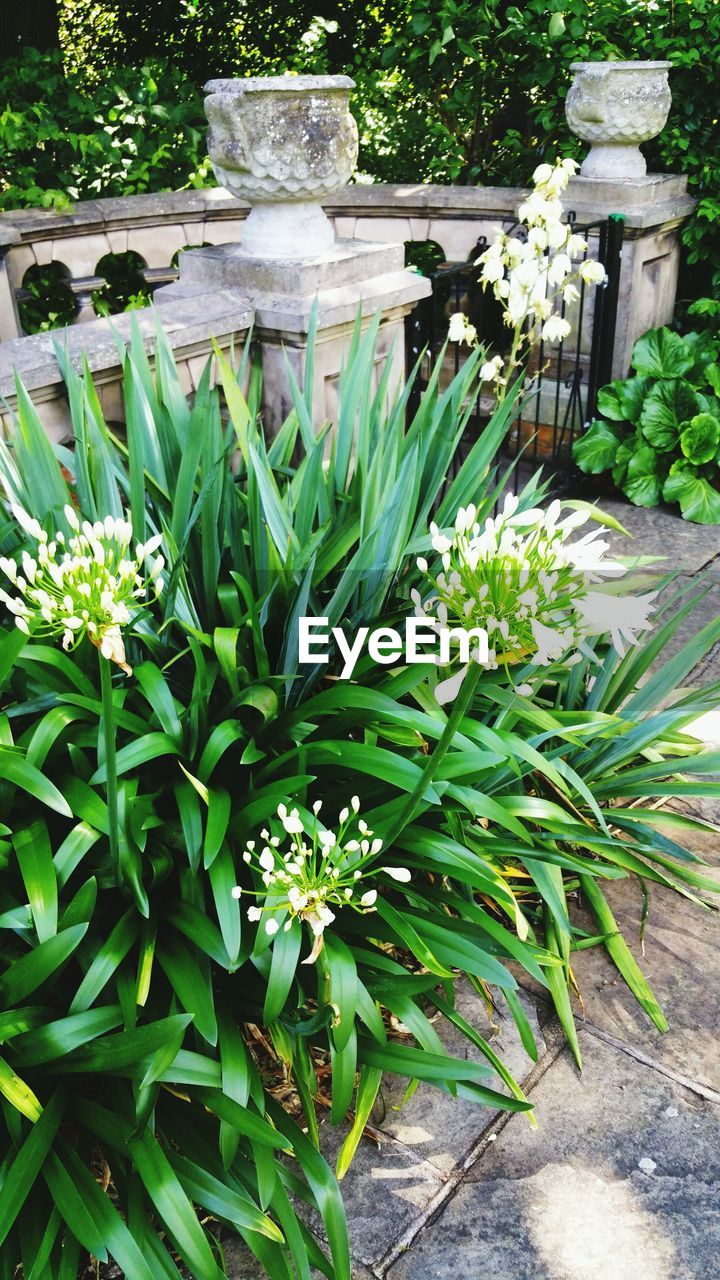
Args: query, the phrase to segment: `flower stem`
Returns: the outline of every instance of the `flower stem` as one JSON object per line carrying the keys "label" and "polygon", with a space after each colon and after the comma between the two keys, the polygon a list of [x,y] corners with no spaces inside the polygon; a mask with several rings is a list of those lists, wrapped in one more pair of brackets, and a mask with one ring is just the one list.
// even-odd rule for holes
{"label": "flower stem", "polygon": [[384,839],[385,848],[388,849],[414,817],[419,803],[427,788],[435,776],[440,765],[471,702],[483,669],[479,663],[471,660],[466,674],[442,733],[425,765],[418,783],[408,797],[397,818],[390,828]]}
{"label": "flower stem", "polygon": [[108,830],[111,860],[114,875],[117,885],[121,883],[118,831],[118,799],[116,743],[114,711],[112,697],[112,683],[111,662],[98,652],[100,675],[102,707],[102,724],[106,777],[106,793],[108,817]]}

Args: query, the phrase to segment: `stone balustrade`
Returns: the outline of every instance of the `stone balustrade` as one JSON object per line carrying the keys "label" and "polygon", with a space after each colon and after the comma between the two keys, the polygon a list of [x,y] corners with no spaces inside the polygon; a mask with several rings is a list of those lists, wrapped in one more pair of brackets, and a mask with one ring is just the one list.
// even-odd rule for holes
{"label": "stone balustrade", "polygon": [[[82,202],[63,213],[32,209],[0,213],[0,343],[21,334],[16,303],[29,267],[59,263],[65,268],[69,285],[78,302],[78,320],[93,319],[91,292],[99,285],[98,264],[106,255],[133,252],[145,263],[144,273],[150,288],[173,281],[178,273],[171,260],[185,247],[240,242],[249,207],[220,188]],[[583,224],[605,217],[610,212],[622,213],[625,223],[625,258],[619,311],[636,311],[639,321],[618,328],[617,373],[625,372],[633,340],[644,329],[665,321],[672,312],[679,261],[679,229],[694,207],[680,177],[650,175],[626,188],[579,178],[571,183],[569,205]],[[512,218],[525,192],[516,188],[370,184],[352,186],[323,203],[339,237],[395,243],[434,242],[449,262],[467,261],[479,237],[488,235],[499,222]]]}
{"label": "stone balustrade", "polygon": [[[117,339],[130,325],[127,315],[96,319],[96,299],[123,254],[149,293],[162,286],[156,298],[193,389],[193,364],[209,353],[213,339],[227,346],[254,323],[262,352],[266,389],[265,417],[272,431],[288,408],[287,360],[300,378],[314,311],[322,376],[315,416],[332,418],[333,393],[358,309],[366,326],[376,308],[382,313],[381,334],[395,376],[402,376],[402,325],[413,306],[429,292],[429,283],[403,270],[401,245],[431,242],[448,263],[467,263],[480,239],[489,239],[497,225],[512,223],[525,191],[513,188],[370,184],[346,185],[357,156],[357,130],[348,105],[352,82],[345,77],[308,76],[212,81],[207,85],[208,147],[221,188],[82,202],[63,212],[29,209],[0,215],[0,397],[11,404],[16,369],[44,407],[46,423],[55,434],[62,431],[62,391],[53,344],[60,333],[21,335],[22,303],[32,296],[28,287],[37,271],[51,267],[70,322],[63,339],[78,358],[82,349],[98,377],[109,416],[121,411],[118,398],[121,370]],[[661,129],[670,103],[666,63],[578,63],[567,114],[572,130],[593,146],[579,177],[571,179],[566,204],[596,257],[607,216],[619,215],[625,224],[611,362],[605,361],[604,375],[625,376],[635,340],[647,329],[670,321],[674,306],[680,250],[680,228],[694,207],[681,177],[647,174],[638,144]],[[578,361],[588,363],[595,311],[587,293],[571,315]],[[155,318],[147,307],[135,314],[151,345]]]}
{"label": "stone balustrade", "polygon": [[[61,263],[77,304],[76,322],[85,322],[67,330],[72,347],[87,349],[92,367],[97,368],[108,404],[117,399],[120,370],[109,320],[94,319],[92,294],[98,283],[98,265],[106,255],[133,252],[144,262],[143,272],[151,290],[174,280],[178,272],[172,261],[183,248],[241,242],[249,207],[220,188],[80,202],[67,212],[27,209],[0,214],[0,396],[13,404],[14,367],[20,369],[45,404],[49,429],[58,434],[66,411],[57,400],[60,381],[57,365],[50,377],[54,333],[22,337],[17,304],[28,268]],[[613,373],[617,377],[627,373],[633,344],[641,333],[672,318],[680,253],[680,228],[694,207],[681,177],[650,175],[627,185],[573,178],[566,205],[584,225],[618,212],[624,217],[624,242]],[[470,257],[480,237],[488,237],[499,223],[513,219],[525,192],[516,188],[357,184],[322,202],[339,238],[385,243],[434,243],[448,262],[464,262]],[[174,326],[176,345],[196,360],[210,351],[213,337],[224,346],[251,324],[245,300],[228,290],[224,301],[193,314],[192,300],[162,306],[163,323]],[[593,317],[589,308],[583,324],[583,350],[590,347]],[[111,323],[123,331],[129,318],[121,315]],[[238,316],[231,315],[231,296],[235,298]]]}
{"label": "stone balustrade", "polygon": [[[144,264],[143,272],[150,288],[173,281],[178,274],[172,260],[185,248],[240,241],[249,206],[220,188],[79,202],[68,212],[29,209],[0,214],[0,251],[10,292],[21,299],[27,270],[59,263],[66,274],[67,286],[77,300],[77,321],[92,319],[92,293],[103,283],[99,265],[107,255],[137,254]],[[466,261],[480,235],[487,235],[496,222],[512,218],[523,193],[521,189],[372,184],[353,186],[323,203],[339,238],[399,243],[430,241],[438,245],[448,262]],[[20,320],[7,292],[0,291],[0,342],[21,335]]]}

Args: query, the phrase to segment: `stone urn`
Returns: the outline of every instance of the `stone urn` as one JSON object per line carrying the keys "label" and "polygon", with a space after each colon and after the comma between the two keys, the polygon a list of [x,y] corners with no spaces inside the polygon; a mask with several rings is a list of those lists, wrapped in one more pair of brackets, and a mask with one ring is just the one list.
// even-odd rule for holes
{"label": "stone urn", "polygon": [[236,196],[248,201],[252,207],[243,231],[241,249],[244,254],[261,258],[307,259],[330,251],[335,241],[333,227],[322,208],[322,200],[344,188],[353,173],[358,153],[358,129],[349,109],[349,94],[355,83],[346,76],[286,76],[212,80],[205,85],[205,110],[209,122],[208,151],[219,183]]}
{"label": "stone urn", "polygon": [[566,116],[571,129],[576,136],[592,144],[579,172],[586,178],[612,180],[636,180],[645,176],[647,165],[638,145],[656,136],[665,126],[671,103],[668,72],[672,64],[665,61],[647,61],[609,62],[577,62],[570,66],[575,76],[566,100]]}

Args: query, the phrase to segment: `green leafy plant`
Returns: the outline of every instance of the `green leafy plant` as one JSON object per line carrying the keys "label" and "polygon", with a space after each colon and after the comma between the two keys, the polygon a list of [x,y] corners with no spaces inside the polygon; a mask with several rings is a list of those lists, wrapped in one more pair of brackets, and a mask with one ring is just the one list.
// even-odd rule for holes
{"label": "green leafy plant", "polygon": [[[319,1151],[319,1113],[346,1127],[336,1173],[346,1172],[386,1072],[428,1082],[457,1097],[505,1110],[530,1111],[530,1102],[492,1047],[454,1006],[459,977],[515,1020],[530,1061],[537,1055],[510,962],[549,991],[579,1061],[570,994],[573,949],[603,942],[650,1017],[664,1027],[664,1016],[609,913],[601,882],[635,873],[698,900],[715,887],[693,855],[664,833],[654,808],[617,809],[616,798],[718,793],[716,754],[704,752],[687,727],[717,700],[717,687],[668,697],[720,634],[720,621],[709,625],[658,671],[646,675],[693,605],[682,598],[646,643],[621,655],[604,639],[588,640],[577,663],[517,664],[514,689],[505,671],[476,671],[448,715],[434,696],[435,666],[358,662],[353,681],[338,681],[336,664],[300,664],[296,620],[305,613],[364,626],[403,618],[424,575],[415,559],[432,554],[431,518],[445,531],[469,504],[486,520],[505,483],[495,459],[515,409],[510,393],[449,483],[445,476],[478,394],[483,352],[473,352],[447,388],[439,388],[440,360],[414,416],[407,413],[412,381],[393,392],[387,371],[375,391],[377,324],[356,334],[340,381],[335,429],[312,424],[313,349],[286,424],[268,441],[258,420],[260,384],[246,350],[237,368],[216,352],[226,418],[208,366],[189,405],[161,330],[152,368],[138,331],[124,359],[125,436],[106,427],[88,370],[77,372],[61,352],[74,428],[73,448],[51,446],[21,384],[15,432],[0,448],[0,472],[8,498],[46,529],[71,533],[73,508],[92,522],[128,519],[140,544],[160,536],[167,567],[161,594],[134,611],[122,635],[131,676],[118,668],[110,690],[116,739],[118,869],[112,863],[104,700],[93,646],[86,639],[69,651],[10,624],[0,635],[1,895],[0,1009],[0,1259],[4,1268],[57,1280],[76,1274],[81,1253],[114,1258],[129,1279],[179,1275],[179,1260],[196,1280],[224,1274],[221,1228],[241,1234],[273,1280],[309,1279],[312,1267],[334,1280],[350,1280],[347,1232],[337,1181]],[[363,855],[361,911],[331,889],[326,872],[356,854]],[[22,566],[28,538],[8,509],[0,537],[6,558]],[[441,1032],[450,1023],[481,1051],[482,1064],[446,1053]],[[592,939],[573,924],[572,905],[582,891],[598,923]],[[306,873],[284,841],[309,832],[315,861]],[[305,1225],[302,1202],[321,1214],[327,1250]],[[535,506],[544,493],[536,476],[518,497],[519,511]],[[278,890],[286,917],[268,932],[268,896]],[[302,930],[316,938],[324,925],[312,963],[301,964]],[[318,803],[337,844],[312,834]],[[677,833],[703,824],[675,814]],[[317,850],[340,846],[322,868]]]}
{"label": "green leafy plant", "polygon": [[0,63],[0,210],[28,206],[67,209],[73,200],[207,185],[210,169],[204,154],[205,121],[198,89],[183,71],[158,58],[136,67],[125,63],[90,78],[86,69],[66,67],[61,53],[48,54],[27,48],[20,58]]}
{"label": "green leafy plant", "polygon": [[712,332],[691,333],[683,337],[667,328],[648,331],[634,346],[632,364],[635,376],[611,383],[599,392],[598,409],[602,415],[574,444],[574,458],[582,471],[595,475],[611,469],[613,480],[634,504],[651,508],[661,501],[679,504],[684,518],[703,524],[720,524],[720,339]]}

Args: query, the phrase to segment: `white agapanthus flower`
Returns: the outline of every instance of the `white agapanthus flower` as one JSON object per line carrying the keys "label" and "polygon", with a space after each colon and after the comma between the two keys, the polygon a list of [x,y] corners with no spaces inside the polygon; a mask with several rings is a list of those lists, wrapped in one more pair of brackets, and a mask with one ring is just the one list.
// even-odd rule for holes
{"label": "white agapanthus flower", "polygon": [[326,829],[319,821],[320,801],[313,805],[313,817],[307,824],[296,807],[289,810],[285,804],[278,805],[277,816],[289,843],[267,829],[261,832],[262,846],[258,854],[255,840],[248,840],[242,860],[254,869],[264,889],[235,886],[233,897],[255,896],[259,903],[248,908],[247,915],[252,922],[264,921],[265,932],[272,937],[283,926],[287,932],[296,917],[307,923],[313,936],[313,948],[303,964],[314,963],[323,947],[324,931],[336,918],[332,907],[349,907],[363,915],[376,909],[379,872],[399,883],[408,883],[412,875],[407,868],[388,865],[378,866],[376,861],[384,845],[359,815],[360,803],[356,795],[339,814],[337,830]]}
{"label": "white agapanthus flower", "polygon": [[[563,220],[564,211],[561,197],[578,165],[573,159],[562,159],[552,165],[545,163],[538,166],[533,175],[534,189],[518,208],[518,218],[524,229],[524,234],[507,234],[499,228],[494,240],[478,259],[483,287],[491,289],[503,308],[505,322],[514,332],[504,374],[500,363],[493,376],[483,373],[483,381],[494,381],[501,396],[519,363],[519,354],[523,346],[535,346],[540,342],[559,343],[569,336],[572,326],[563,314],[564,308],[577,302],[581,295],[577,284],[594,285],[605,283],[605,271],[601,264],[586,258],[588,242]],[[476,345],[477,333],[462,314],[450,318],[449,340]]]}
{"label": "white agapanthus flower", "polygon": [[109,516],[94,523],[81,520],[73,507],[67,506],[64,513],[73,535],[67,539],[61,530],[50,539],[37,520],[15,505],[11,512],[28,537],[36,543],[34,557],[24,550],[20,563],[1,556],[0,569],[18,593],[13,596],[0,588],[0,598],[15,618],[16,625],[25,632],[39,637],[61,635],[64,649],[73,649],[85,635],[105,658],[116,663],[129,675],[131,670],[126,661],[122,630],[131,621],[132,613],[147,602],[147,584],[153,584],[156,595],[162,588],[163,557],[154,555],[161,542],[160,534],[131,550],[132,526],[128,521]]}
{"label": "white agapanthus flower", "polygon": [[[416,613],[438,629],[486,630],[488,640],[487,668],[526,663],[543,666],[564,658],[566,662],[580,660],[574,651],[586,635],[608,634],[621,655],[624,643],[636,643],[636,632],[648,629],[653,597],[618,597],[591,590],[591,585],[624,575],[624,565],[608,557],[609,543],[600,537],[600,526],[576,539],[574,532],[592,516],[586,508],[563,514],[562,502],[556,500],[545,510],[535,508],[520,512],[517,496],[507,495],[501,514],[480,524],[473,506],[458,510],[451,537],[431,524],[431,543],[440,560],[440,568],[431,571],[425,558],[418,559],[418,566],[431,582],[428,593],[411,592]],[[464,672],[453,672],[440,693],[444,701],[453,697]]]}

